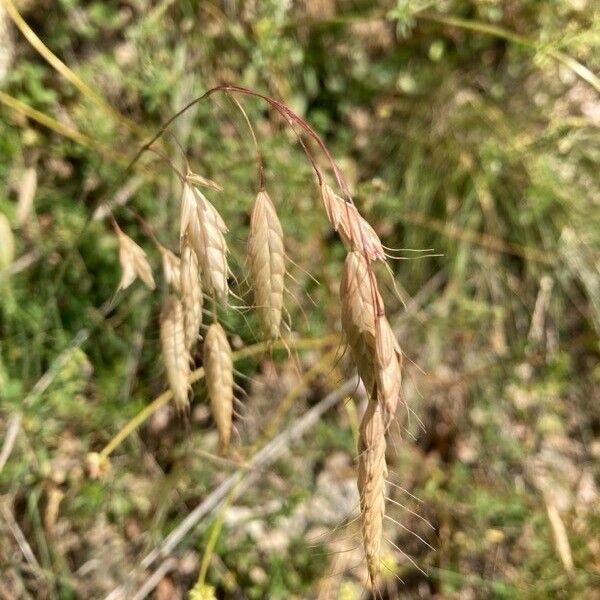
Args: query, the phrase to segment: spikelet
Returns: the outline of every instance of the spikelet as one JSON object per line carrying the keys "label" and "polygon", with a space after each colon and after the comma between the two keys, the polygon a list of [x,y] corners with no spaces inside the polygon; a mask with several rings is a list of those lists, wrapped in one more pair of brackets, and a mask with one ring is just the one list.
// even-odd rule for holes
{"label": "spikelet", "polygon": [[320,187],[322,199],[330,222],[335,231],[339,232],[341,239],[349,250],[361,250],[370,261],[385,260],[385,253],[381,241],[372,227],[360,214],[354,205],[348,202],[334,192],[327,183],[322,182]]}
{"label": "spikelet", "polygon": [[175,296],[168,296],[164,302],[160,317],[161,324],[160,333],[163,357],[169,383],[177,409],[181,412],[185,412],[189,406],[188,394],[191,358],[185,346],[182,304]]}
{"label": "spikelet", "polygon": [[253,290],[256,308],[263,334],[270,339],[275,339],[279,337],[282,314],[285,267],[285,254],[282,228],[273,204],[266,191],[261,190],[258,194],[251,212],[249,237],[247,246],[250,281]]}
{"label": "spikelet", "polygon": [[193,187],[186,181],[183,186],[180,220],[180,241],[182,247],[185,238],[188,238],[194,248],[201,244],[201,238],[197,198]]}
{"label": "spikelet", "polygon": [[367,262],[364,256],[358,251],[348,252],[344,265],[340,286],[341,312],[341,320],[344,333],[359,374],[365,385],[369,394],[372,392],[374,383],[375,338],[375,319],[377,312],[377,304],[382,305],[382,301],[376,286],[376,280],[370,276]]}
{"label": "spikelet", "polygon": [[204,357],[203,361],[205,372],[205,377],[211,405],[211,411],[219,433],[220,450],[221,454],[227,454],[230,444],[232,427],[233,407],[233,366],[230,346],[223,328],[217,323],[213,323],[209,328],[204,341]]}
{"label": "spikelet", "polygon": [[197,239],[192,236],[190,240],[197,255],[203,278],[203,282],[208,292],[213,294],[218,300],[225,300],[228,294],[228,277],[229,271],[227,261],[227,246],[224,234],[228,231],[225,223],[215,208],[199,190],[194,189],[194,195],[196,199],[199,229]]}
{"label": "spikelet", "polygon": [[130,237],[123,233],[119,227],[115,223],[115,229],[119,243],[119,257],[123,272],[117,291],[126,289],[138,277],[142,280],[149,289],[155,289],[155,284],[152,273],[152,270],[143,249],[133,241]]}
{"label": "spikelet", "polygon": [[401,391],[401,374],[402,354],[396,338],[384,314],[376,318],[376,330],[375,375],[377,398],[384,416],[386,429],[387,429],[396,412],[397,406]]}
{"label": "spikelet", "polygon": [[385,454],[386,448],[384,419],[380,407],[376,402],[370,401],[360,426],[359,435],[358,477],[357,481],[360,500],[363,541],[370,581],[373,586],[380,569],[380,559],[383,530],[383,522],[385,510],[385,481],[387,474],[387,470]]}
{"label": "spikelet", "polygon": [[181,259],[170,250],[162,246],[159,246],[162,260],[163,271],[166,282],[173,287],[176,291],[180,291],[180,284],[181,278],[180,274],[181,266]]}
{"label": "spikelet", "polygon": [[190,244],[186,241],[183,246],[181,262],[181,285],[180,283],[184,321],[185,346],[189,350],[193,347],[199,336],[199,331],[202,321],[202,316],[203,298],[197,256]]}
{"label": "spikelet", "polygon": [[15,252],[15,243],[14,238],[8,218],[2,213],[0,211],[0,271],[1,271],[7,268],[13,263]]}

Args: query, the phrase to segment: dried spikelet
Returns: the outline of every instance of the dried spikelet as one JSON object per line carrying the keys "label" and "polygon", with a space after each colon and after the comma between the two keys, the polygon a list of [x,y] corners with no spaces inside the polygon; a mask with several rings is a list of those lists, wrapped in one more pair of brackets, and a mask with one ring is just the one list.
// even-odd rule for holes
{"label": "dried spikelet", "polygon": [[25,169],[20,185],[16,215],[16,221],[19,226],[23,226],[27,221],[31,213],[37,188],[37,170],[33,167],[29,167]]}
{"label": "dried spikelet", "polygon": [[211,405],[211,409],[219,434],[220,452],[225,455],[229,449],[231,437],[233,410],[233,365],[231,351],[226,335],[222,327],[217,323],[213,323],[209,328],[204,341],[204,357],[203,361],[205,372],[205,377]]}
{"label": "dried spikelet", "polygon": [[385,315],[381,315],[376,318],[376,332],[375,375],[377,398],[384,415],[386,428],[388,427],[396,412],[397,406],[401,391],[401,374],[402,354],[396,338]]}
{"label": "dried spikelet", "polygon": [[227,246],[224,234],[228,231],[225,223],[215,208],[199,190],[194,189],[194,193],[197,203],[197,210],[199,225],[199,235],[197,241],[192,236],[190,240],[198,257],[200,267],[203,277],[203,281],[208,292],[214,294],[217,299],[224,300],[228,295],[228,277],[229,271],[227,261]]}
{"label": "dried spikelet", "polygon": [[385,454],[386,448],[384,419],[380,407],[376,402],[370,401],[360,426],[359,437],[358,477],[357,481],[360,501],[363,541],[370,581],[374,584],[380,569],[380,555],[383,531],[383,522],[385,510],[385,481],[387,474],[387,470]]}
{"label": "dried spikelet", "polygon": [[152,270],[143,249],[139,246],[116,226],[115,227],[119,243],[119,257],[123,272],[117,291],[126,289],[138,276],[142,280],[149,289],[155,289],[155,284],[152,273]]}
{"label": "dried spikelet", "polygon": [[249,238],[247,247],[251,286],[253,290],[257,312],[264,335],[272,339],[279,338],[283,304],[283,298],[285,267],[285,254],[282,228],[273,204],[266,191],[260,191],[257,196],[251,213]]}
{"label": "dried spikelet", "polygon": [[181,412],[186,411],[189,405],[188,395],[191,358],[185,346],[184,335],[183,310],[180,301],[174,296],[168,296],[164,302],[161,314],[161,324],[160,333],[163,357],[169,383],[177,409]]}
{"label": "dried spikelet", "polygon": [[341,309],[341,318],[343,330],[359,373],[369,393],[373,391],[374,379],[375,339],[375,319],[378,311],[377,306],[382,306],[382,301],[376,286],[376,280],[370,274],[367,262],[364,256],[358,251],[348,252],[344,265],[340,287]]}
{"label": "dried spikelet", "polygon": [[214,181],[210,179],[190,171],[186,174],[186,179],[190,184],[203,186],[212,189],[216,191],[222,191],[223,189],[219,184]]}
{"label": "dried spikelet", "polygon": [[180,274],[181,268],[181,262],[180,258],[167,248],[160,246],[159,247],[161,254],[163,271],[166,282],[173,287],[176,291],[180,291],[180,284],[181,278]]}
{"label": "dried spikelet", "polygon": [[0,271],[9,267],[13,263],[15,252],[15,246],[14,237],[7,217],[2,213],[0,213]]}
{"label": "dried spikelet", "polygon": [[198,208],[198,204],[194,188],[189,183],[185,182],[183,188],[180,221],[180,240],[182,245],[186,235],[194,247],[200,244],[200,229]]}
{"label": "dried spikelet", "polygon": [[385,260],[385,253],[381,241],[372,227],[360,214],[354,205],[348,202],[334,192],[327,183],[321,182],[321,189],[322,199],[329,219],[335,231],[338,231],[344,243],[349,250],[357,249],[362,251],[370,261]]}
{"label": "dried spikelet", "polygon": [[188,351],[192,348],[199,336],[199,331],[202,321],[202,314],[203,300],[197,256],[190,244],[185,241],[183,248],[181,262],[181,293],[184,318],[184,324],[185,344]]}

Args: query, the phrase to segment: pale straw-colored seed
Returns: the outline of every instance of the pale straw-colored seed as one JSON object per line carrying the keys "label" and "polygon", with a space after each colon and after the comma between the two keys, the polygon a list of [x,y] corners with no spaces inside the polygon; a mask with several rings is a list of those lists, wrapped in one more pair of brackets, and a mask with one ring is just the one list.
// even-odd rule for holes
{"label": "pale straw-colored seed", "polygon": [[181,259],[170,250],[162,246],[159,246],[162,260],[163,273],[166,281],[174,290],[179,291],[181,278],[180,274],[181,268]]}
{"label": "pale straw-colored seed", "polygon": [[186,176],[186,181],[193,185],[198,185],[206,187],[212,189],[216,191],[221,191],[224,189],[219,184],[212,180],[208,178],[195,173],[189,171]]}
{"label": "pale straw-colored seed", "polygon": [[285,268],[285,254],[282,228],[274,206],[266,191],[261,190],[257,196],[251,212],[249,237],[247,246],[250,281],[254,296],[256,308],[263,334],[268,338],[275,339],[279,337],[282,314]]}
{"label": "pale straw-colored seed", "polygon": [[187,349],[190,350],[196,342],[199,336],[199,330],[202,323],[202,317],[203,299],[197,255],[189,243],[185,242],[182,250],[181,267],[181,279],[180,283],[184,321],[185,344]]}
{"label": "pale straw-colored seed", "polygon": [[348,250],[360,250],[370,261],[385,260],[385,253],[380,239],[372,227],[360,214],[355,206],[335,193],[327,183],[322,182],[320,187],[322,199],[330,222],[335,231],[338,231]]}
{"label": "pale straw-colored seed", "polygon": [[183,312],[181,302],[174,296],[168,296],[165,300],[162,308],[160,322],[161,322],[160,333],[162,348],[162,352],[170,388],[173,394],[175,405],[180,412],[187,411],[189,404],[188,394],[191,359],[185,346]]}
{"label": "pale straw-colored seed", "polygon": [[5,214],[0,212],[0,271],[9,267],[13,263],[15,254],[15,242],[13,233],[9,221]]}
{"label": "pale straw-colored seed", "polygon": [[155,285],[150,264],[143,249],[138,245],[128,236],[122,232],[118,226],[115,226],[119,244],[119,257],[122,268],[122,276],[117,291],[126,289],[138,277],[142,280],[149,289],[155,289]]}
{"label": "pale straw-colored seed", "polygon": [[340,284],[341,318],[343,331],[359,374],[369,393],[373,392],[374,378],[375,342],[375,321],[378,310],[378,306],[382,307],[382,300],[378,291],[376,281],[364,256],[359,251],[350,251],[347,256],[344,265]]}
{"label": "pale straw-colored seed", "polygon": [[363,542],[370,581],[373,586],[380,570],[381,547],[383,532],[383,523],[385,511],[385,481],[387,476],[385,428],[384,419],[381,409],[377,402],[370,401],[360,426],[358,452],[358,476],[357,480],[360,502]]}
{"label": "pale straw-colored seed", "polygon": [[31,214],[37,189],[37,172],[34,166],[29,166],[24,172],[20,183],[16,216],[16,221],[19,226],[23,226],[28,220]]}
{"label": "pale straw-colored seed", "polygon": [[201,272],[206,290],[220,300],[225,300],[228,294],[228,278],[229,272],[227,260],[228,249],[224,234],[227,232],[227,227],[217,210],[199,190],[194,189],[194,193],[197,203],[197,211],[199,228],[198,237],[191,236],[190,241],[198,257]]}
{"label": "pale straw-colored seed", "polygon": [[231,438],[233,411],[233,366],[231,351],[226,335],[219,323],[213,323],[209,328],[204,341],[204,356],[203,361],[205,372],[205,377],[213,416],[219,435],[220,453],[228,454]]}
{"label": "pale straw-colored seed", "polygon": [[384,415],[386,428],[389,426],[396,413],[398,401],[401,393],[401,376],[402,354],[397,340],[385,315],[377,316],[375,336],[376,340],[375,365],[375,378],[377,394],[377,398]]}

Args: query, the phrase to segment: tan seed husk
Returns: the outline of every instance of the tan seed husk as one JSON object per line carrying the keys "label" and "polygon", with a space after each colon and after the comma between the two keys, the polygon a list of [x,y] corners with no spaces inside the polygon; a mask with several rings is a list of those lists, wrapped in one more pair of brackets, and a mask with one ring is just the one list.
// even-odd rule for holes
{"label": "tan seed husk", "polygon": [[384,417],[378,404],[370,400],[360,426],[359,439],[358,476],[357,480],[360,502],[363,542],[370,581],[373,586],[380,569],[381,548],[383,532],[383,522],[385,511],[385,482],[387,475],[387,470],[385,454],[386,450]]}
{"label": "tan seed husk", "polygon": [[231,351],[226,335],[219,323],[213,323],[209,328],[204,340],[204,361],[205,377],[210,401],[212,414],[218,430],[219,438],[220,452],[226,456],[229,450],[231,439],[233,411],[233,365]]}
{"label": "tan seed husk", "polygon": [[192,348],[198,339],[199,335],[199,330],[202,323],[202,317],[203,299],[197,255],[189,243],[185,242],[183,247],[181,263],[181,278],[180,282],[184,322],[185,345],[188,350]]}
{"label": "tan seed husk", "polygon": [[282,228],[274,206],[267,192],[263,190],[258,193],[251,212],[249,237],[247,247],[250,276],[250,283],[253,290],[256,308],[263,334],[270,339],[279,338],[282,314],[285,268],[285,254]]}
{"label": "tan seed husk", "polygon": [[198,236],[191,236],[190,241],[198,257],[199,264],[203,279],[203,283],[209,293],[213,294],[219,300],[224,301],[228,294],[228,279],[229,271],[227,261],[227,245],[224,235],[227,231],[227,227],[217,210],[199,190],[194,189],[194,193],[197,203],[197,211],[199,227]]}
{"label": "tan seed husk", "polygon": [[188,394],[191,358],[185,346],[183,312],[181,302],[174,296],[168,296],[163,303],[160,320],[161,324],[160,333],[162,348],[162,352],[170,388],[173,394],[175,405],[180,412],[185,412],[189,406]]}
{"label": "tan seed husk", "polygon": [[119,243],[119,257],[122,268],[122,276],[117,291],[126,289],[138,276],[150,290],[155,289],[155,285],[150,264],[144,251],[135,241],[125,234],[117,227],[116,230]]}
{"label": "tan seed husk", "polygon": [[354,361],[369,394],[373,391],[374,379],[375,339],[375,319],[377,312],[377,304],[382,305],[375,278],[371,275],[365,257],[358,251],[348,252],[344,265],[340,286],[341,312],[342,327]]}
{"label": "tan seed husk", "polygon": [[356,207],[335,193],[327,183],[321,182],[321,195],[330,222],[335,231],[339,233],[348,250],[360,250],[370,261],[385,260],[385,253],[378,235],[367,221],[361,216]]}
{"label": "tan seed husk", "polygon": [[174,290],[179,291],[180,287],[181,275],[180,277],[181,259],[170,250],[162,246],[159,246],[162,260],[163,271],[166,282],[171,285]]}
{"label": "tan seed husk", "polygon": [[385,315],[377,316],[376,325],[375,380],[378,401],[384,414],[386,430],[388,428],[396,413],[398,401],[401,393],[401,374],[402,354],[396,338]]}

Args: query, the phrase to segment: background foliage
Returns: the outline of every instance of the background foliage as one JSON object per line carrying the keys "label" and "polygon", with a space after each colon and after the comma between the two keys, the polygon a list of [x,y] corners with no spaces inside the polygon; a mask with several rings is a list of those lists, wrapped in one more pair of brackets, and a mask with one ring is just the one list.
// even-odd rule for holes
{"label": "background foliage", "polygon": [[[401,344],[408,357],[404,396],[424,426],[413,418],[390,452],[392,479],[424,501],[420,504],[396,489],[398,501],[426,516],[435,532],[399,507],[393,516],[426,538],[436,552],[391,522],[388,536],[430,574],[427,579],[390,546],[391,572],[381,591],[392,598],[597,598],[600,585],[600,517],[598,497],[600,443],[598,336],[600,329],[600,88],[600,13],[592,0],[467,0],[377,2],[317,0],[298,2],[119,2],[24,0],[17,6],[37,36],[122,117],[118,117],[67,82],[30,45],[2,12],[3,93],[83,134],[75,142],[2,103],[0,127],[0,210],[9,220],[16,244],[15,261],[0,272],[0,429],[2,436],[17,422],[17,441],[1,471],[0,590],[4,597],[95,598],[107,593],[232,469],[214,465],[199,453],[217,447],[202,385],[195,387],[191,419],[187,427],[166,407],[115,452],[108,477],[92,481],[83,470],[86,454],[101,449],[111,436],[164,388],[157,323],[163,289],[151,295],[138,284],[109,305],[120,276],[115,236],[106,218],[87,221],[101,201],[127,203],[151,223],[164,244],[176,249],[179,184],[164,164],[150,155],[136,172],[122,175],[128,159],[156,128],[185,103],[219,82],[237,83],[282,99],[318,129],[351,182],[358,204],[390,248],[433,249],[433,257],[392,262],[397,281],[410,300],[407,316],[388,282],[386,303],[401,323]],[[354,502],[352,411],[341,406],[228,511],[207,579],[222,598],[359,597],[364,577],[356,551],[336,555],[341,536],[326,533],[315,548],[307,535],[331,530],[343,516],[341,499]],[[337,292],[343,249],[326,224],[309,167],[291,132],[262,104],[245,100],[266,160],[268,187],[282,218],[292,274],[288,304],[294,331],[316,338],[339,328]],[[251,140],[233,105],[222,95],[187,113],[172,130],[196,170],[226,188],[214,199],[229,225],[236,274],[243,280],[247,211],[257,187]],[[254,381],[240,380],[248,392],[240,439],[247,445],[257,439],[273,407],[298,380],[297,368],[282,352],[238,364]],[[208,520],[176,550],[177,565],[155,589],[158,598],[184,597],[196,578],[210,524]],[[343,359],[305,390],[289,417],[291,421],[341,380],[348,365]],[[234,346],[256,341],[254,318],[231,310],[224,315]],[[39,178],[32,214],[19,225],[17,201],[27,167]],[[121,226],[145,247],[158,270],[160,258],[128,211],[115,209]],[[28,561],[14,535],[15,524],[30,544],[37,566]],[[178,164],[182,157],[171,137],[161,146]],[[556,547],[561,524],[568,537],[568,549]],[[319,357],[302,353],[303,371]]]}

